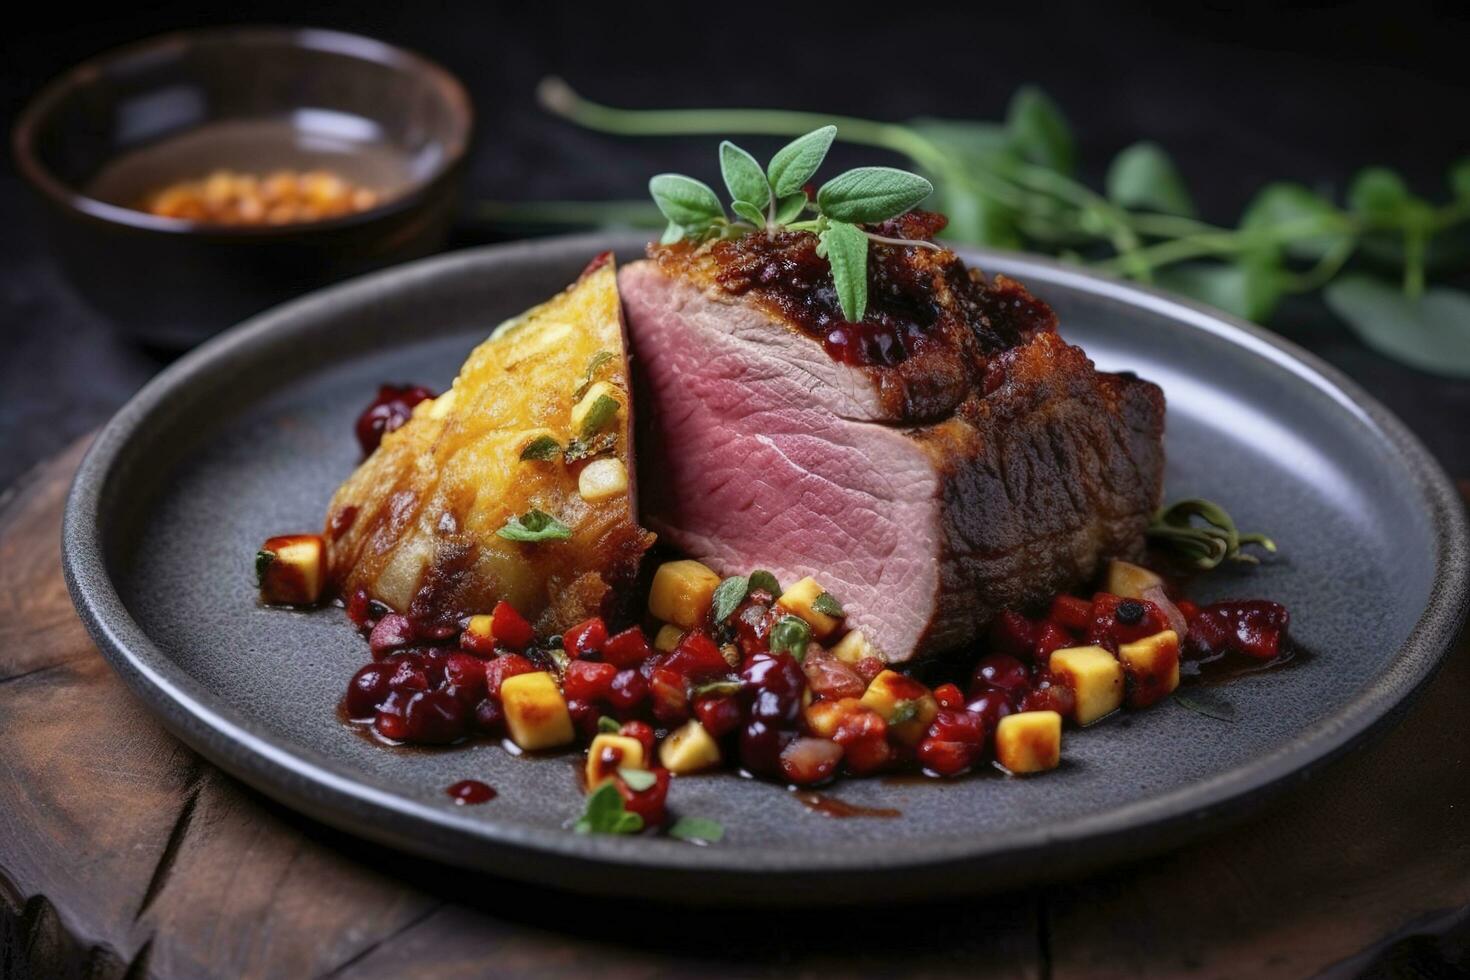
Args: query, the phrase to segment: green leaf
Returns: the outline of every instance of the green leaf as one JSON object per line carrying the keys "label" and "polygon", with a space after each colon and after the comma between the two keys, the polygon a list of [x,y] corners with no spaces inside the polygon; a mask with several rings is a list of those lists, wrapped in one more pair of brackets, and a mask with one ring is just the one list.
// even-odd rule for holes
{"label": "green leaf", "polygon": [[722,824],[712,819],[697,817],[680,817],[666,830],[669,837],[692,842],[713,844],[718,842],[723,838],[725,830]]}
{"label": "green leaf", "polygon": [[810,627],[805,621],[794,615],[785,615],[771,629],[768,635],[769,647],[772,653],[783,651],[791,653],[799,663],[805,658],[807,646],[811,640]]}
{"label": "green leaf", "polygon": [[731,615],[748,594],[749,580],[744,576],[733,576],[725,579],[714,591],[712,598],[712,614],[715,623],[723,622]]}
{"label": "green leaf", "polygon": [[1451,167],[1448,174],[1448,182],[1457,199],[1464,201],[1470,201],[1470,157],[1465,157],[1455,162]]}
{"label": "green leaf", "polygon": [[621,725],[617,720],[609,716],[604,715],[599,717],[597,725],[598,732],[602,734],[618,734],[621,730]]}
{"label": "green leaf", "polygon": [[659,209],[670,222],[677,224],[687,232],[692,228],[700,228],[724,216],[724,211],[716,194],[709,186],[698,180],[679,174],[664,173],[655,176],[649,180],[649,191]]}
{"label": "green leaf", "polygon": [[758,228],[764,228],[766,224],[766,215],[761,209],[750,203],[742,200],[737,200],[732,203],[732,211]]}
{"label": "green leaf", "polygon": [[1274,253],[1268,252],[1258,256],[1244,256],[1240,262],[1232,264],[1193,264],[1176,266],[1160,270],[1157,275],[1159,284],[1240,317],[1255,321],[1263,320],[1273,310],[1281,295],[1284,284],[1282,272],[1275,260]]}
{"label": "green leaf", "polygon": [[1026,160],[1069,176],[1074,172],[1076,163],[1076,150],[1068,123],[1055,103],[1039,87],[1023,86],[1014,95],[1008,108],[1006,124],[1015,147]]}
{"label": "green leaf", "polygon": [[1411,203],[1412,197],[1401,176],[1388,168],[1372,167],[1361,171],[1355,176],[1348,192],[1348,201],[1352,210],[1375,222],[1391,222],[1398,218]]}
{"label": "green leaf", "polygon": [[537,509],[533,509],[518,517],[514,516],[508,519],[505,525],[496,532],[497,536],[511,541],[532,542],[570,539],[571,531],[569,527],[550,515]]}
{"label": "green leaf", "polygon": [[782,589],[778,580],[774,574],[765,570],[753,570],[748,577],[749,590],[763,589],[768,592],[774,597],[780,597]]}
{"label": "green leaf", "polygon": [[1183,707],[1195,712],[1218,720],[1230,722],[1236,718],[1236,711],[1232,704],[1212,695],[1199,693],[1191,696],[1180,694],[1174,694],[1174,700]]}
{"label": "green leaf", "polygon": [[806,207],[808,199],[804,191],[798,191],[778,199],[774,221],[778,224],[787,224],[798,218]]}
{"label": "green leaf", "polygon": [[799,137],[777,151],[766,168],[770,185],[779,198],[784,198],[800,191],[816,172],[825,158],[837,133],[836,127],[829,125]]}
{"label": "green leaf", "polygon": [[867,281],[866,268],[868,244],[866,235],[854,225],[833,221],[821,235],[819,240],[831,268],[835,289],[844,317],[850,322],[859,322],[865,314],[867,303]]}
{"label": "green leaf", "polygon": [[887,722],[890,727],[900,725],[913,720],[918,716],[919,702],[910,698],[896,701],[892,714]]}
{"label": "green leaf", "polygon": [[926,179],[914,173],[890,167],[864,167],[850,170],[825,183],[816,194],[819,210],[835,222],[877,222],[905,213],[931,194],[934,186]]}
{"label": "green leaf", "polygon": [[722,176],[733,201],[748,203],[761,212],[768,204],[772,192],[763,169],[753,156],[743,149],[727,140],[721,143],[719,151]]}
{"label": "green leaf", "polygon": [[1195,210],[1184,180],[1171,158],[1156,142],[1143,141],[1126,148],[1115,157],[1107,173],[1105,183],[1108,199],[1123,207],[1187,216],[1194,216]]}
{"label": "green leaf", "polygon": [[521,451],[519,457],[520,461],[545,461],[553,459],[560,455],[562,448],[560,444],[555,438],[543,435],[532,440]]}
{"label": "green leaf", "polygon": [[584,441],[599,433],[616,415],[621,406],[619,401],[609,395],[603,394],[596,398],[584,417],[581,427],[580,436]]}
{"label": "green leaf", "polygon": [[824,591],[818,595],[811,605],[814,611],[837,618],[845,617],[845,612],[838,600],[829,593]]}
{"label": "green leaf", "polygon": [[1289,230],[1290,239],[1281,244],[1266,247],[1284,247],[1287,253],[1297,258],[1319,260],[1346,235],[1343,215],[1331,201],[1300,184],[1289,182],[1272,182],[1257,192],[1242,214],[1240,228],[1251,231]]}
{"label": "green leaf", "polygon": [[[1188,498],[1158,509],[1146,531],[1150,541],[1177,551],[1197,568],[1203,570],[1214,569],[1227,559],[1247,563],[1256,563],[1258,559],[1253,555],[1240,551],[1243,544],[1254,544],[1273,554],[1277,549],[1271,538],[1259,533],[1240,534],[1229,512],[1219,505],[1203,498]],[[1200,518],[1205,524],[1199,524],[1194,518]]]}
{"label": "green leaf", "polygon": [[278,558],[277,552],[263,549],[256,552],[254,567],[258,586],[263,585],[265,577],[270,567]]}
{"label": "green leaf", "polygon": [[1347,274],[1325,288],[1325,298],[1329,307],[1348,324],[1366,345],[1396,360],[1428,372],[1455,377],[1470,377],[1470,293],[1446,287],[1430,287],[1417,300],[1409,298],[1396,286],[1363,274]]}
{"label": "green leaf", "polygon": [[621,780],[634,792],[642,792],[652,787],[658,781],[650,770],[625,767],[619,767],[616,772]]}
{"label": "green leaf", "polygon": [[671,245],[681,240],[686,237],[686,232],[683,226],[671,221],[666,228],[660,237],[659,242],[663,245]]}
{"label": "green leaf", "polygon": [[708,696],[732,696],[739,693],[742,685],[740,681],[732,680],[715,680],[693,686],[690,693],[691,700],[696,700],[701,697]]}
{"label": "green leaf", "polygon": [[587,440],[575,439],[570,440],[563,454],[564,462],[573,463],[605,454],[614,450],[616,446],[616,436],[612,433],[601,433]]}
{"label": "green leaf", "polygon": [[1010,130],[1004,125],[990,122],[919,117],[910,123],[910,127],[946,151],[947,155],[960,158],[968,165],[1001,172],[1013,171],[1021,158]]}
{"label": "green leaf", "polygon": [[636,833],[643,829],[643,821],[640,815],[626,810],[622,797],[614,783],[610,781],[602,784],[587,797],[584,814],[573,826],[574,832],[584,834],[594,833],[607,834],[629,834]]}
{"label": "green leaf", "polygon": [[590,359],[584,375],[583,381],[575,391],[573,397],[579,401],[590,388],[600,368],[617,357],[614,353],[604,350],[600,350]]}

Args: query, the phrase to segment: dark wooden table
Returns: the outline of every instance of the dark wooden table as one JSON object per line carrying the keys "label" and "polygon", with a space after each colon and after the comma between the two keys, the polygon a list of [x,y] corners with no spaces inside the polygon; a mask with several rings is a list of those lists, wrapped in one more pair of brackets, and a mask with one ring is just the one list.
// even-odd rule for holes
{"label": "dark wooden table", "polygon": [[1462,643],[1401,725],[1331,766],[1256,819],[1176,851],[1079,880],[943,904],[783,911],[705,910],[575,896],[422,862],[327,830],[243,787],[173,740],[132,697],[95,650],[72,610],[59,570],[58,535],[62,496],[82,450],[80,443],[27,476],[0,506],[0,974],[26,977],[567,976],[951,976],[1088,977],[1150,975],[1253,977],[1444,975],[1470,968],[1470,722],[1470,644]]}

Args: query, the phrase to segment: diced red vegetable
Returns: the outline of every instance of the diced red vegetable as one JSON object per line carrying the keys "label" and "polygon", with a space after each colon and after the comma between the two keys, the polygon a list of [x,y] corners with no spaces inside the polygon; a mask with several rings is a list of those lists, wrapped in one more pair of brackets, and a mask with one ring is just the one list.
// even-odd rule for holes
{"label": "diced red vegetable", "polygon": [[496,645],[516,651],[524,650],[534,640],[534,631],[530,623],[506,601],[500,601],[492,612],[492,631]]}
{"label": "diced red vegetable", "polygon": [[601,617],[594,617],[567,630],[563,638],[563,645],[566,652],[574,658],[584,658],[601,654],[608,637],[607,627]]}
{"label": "diced red vegetable", "polygon": [[522,674],[535,672],[537,668],[530,660],[518,654],[504,654],[485,663],[484,667],[486,678],[488,696],[499,699],[500,689],[505,679]]}
{"label": "diced red vegetable", "polygon": [[618,668],[612,664],[585,660],[572,660],[567,664],[563,676],[563,692],[568,699],[577,699],[590,703],[606,700],[611,694],[613,683],[618,673]]}
{"label": "diced red vegetable", "polygon": [[636,625],[608,638],[601,648],[603,661],[614,665],[620,669],[639,667],[647,659],[653,655],[653,651],[642,629]]}

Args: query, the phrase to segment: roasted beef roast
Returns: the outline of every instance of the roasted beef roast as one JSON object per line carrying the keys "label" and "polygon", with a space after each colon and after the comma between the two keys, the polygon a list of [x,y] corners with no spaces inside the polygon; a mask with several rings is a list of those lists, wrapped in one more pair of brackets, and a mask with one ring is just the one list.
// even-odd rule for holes
{"label": "roasted beef roast", "polygon": [[845,604],[849,625],[862,629],[891,662],[905,661],[969,644],[1001,609],[1026,607],[1089,580],[1107,558],[1135,556],[1162,489],[1164,400],[1159,387],[1130,375],[1099,373],[1082,350],[1059,337],[1054,312],[1017,282],[967,269],[955,253],[927,244],[944,219],[916,212],[870,230],[884,238],[923,241],[914,245],[872,244],[869,255],[869,308],[861,324],[845,322],[814,235],[786,232],[750,234],[738,239],[650,247],[650,259],[623,268],[619,282],[637,364],[643,523],[724,574],[767,568],[787,582],[811,574]]}

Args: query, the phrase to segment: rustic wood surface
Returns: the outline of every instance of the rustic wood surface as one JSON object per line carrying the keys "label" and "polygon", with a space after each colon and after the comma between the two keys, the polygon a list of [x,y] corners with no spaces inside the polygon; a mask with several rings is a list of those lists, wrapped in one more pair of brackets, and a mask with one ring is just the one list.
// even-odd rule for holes
{"label": "rustic wood surface", "polygon": [[1470,645],[1462,642],[1437,680],[1393,731],[1340,761],[1249,823],[1160,857],[1063,884],[977,899],[911,907],[742,913],[587,899],[425,863],[324,829],[231,780],[167,735],[112,674],[73,613],[59,570],[59,522],[64,493],[82,446],[42,466],[0,500],[0,977],[582,976],[925,975],[1282,977],[1437,974],[1470,969],[1470,714]]}

